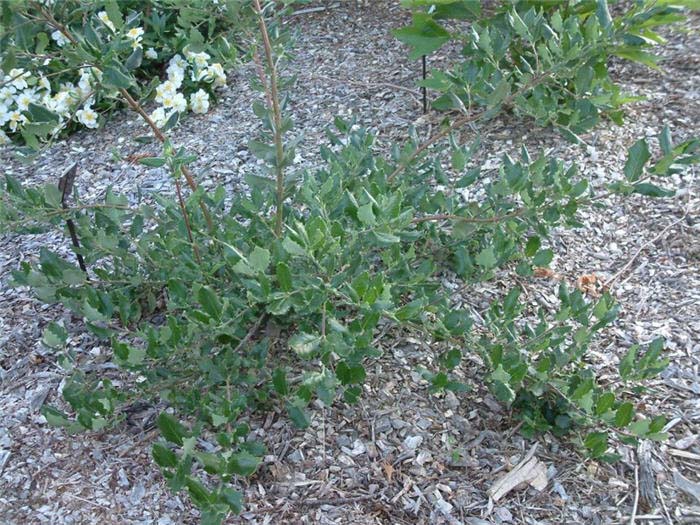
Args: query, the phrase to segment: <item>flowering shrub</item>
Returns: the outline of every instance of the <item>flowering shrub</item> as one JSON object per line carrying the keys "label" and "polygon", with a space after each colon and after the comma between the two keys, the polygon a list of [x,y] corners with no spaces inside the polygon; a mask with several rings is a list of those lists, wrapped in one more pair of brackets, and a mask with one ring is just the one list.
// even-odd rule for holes
{"label": "flowering shrub", "polygon": [[[238,49],[230,42],[246,23],[245,2],[162,0],[82,3],[75,0],[69,0],[53,5],[30,2],[5,5],[0,38],[3,74],[0,90],[0,145],[21,138],[29,145],[37,148],[41,140],[50,140],[65,130],[71,131],[79,127],[97,128],[107,115],[122,102],[115,88],[127,85],[144,90],[140,99],[153,100],[159,105],[150,115],[157,125],[162,126],[189,110],[200,115],[207,112],[216,96],[216,90],[226,84],[226,71],[235,61]],[[206,41],[201,31],[206,28]]]}

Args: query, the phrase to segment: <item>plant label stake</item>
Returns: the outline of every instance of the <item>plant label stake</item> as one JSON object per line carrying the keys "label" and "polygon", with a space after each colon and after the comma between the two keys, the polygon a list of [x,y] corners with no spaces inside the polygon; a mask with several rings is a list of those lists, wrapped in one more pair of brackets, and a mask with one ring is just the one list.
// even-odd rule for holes
{"label": "plant label stake", "polygon": [[[427,89],[424,84],[421,89],[422,93],[423,111],[423,115],[427,114],[428,110],[427,93]],[[422,55],[422,78],[425,83],[427,75],[427,60],[426,55]]]}
{"label": "plant label stake", "polygon": [[[58,187],[61,194],[61,205],[64,210],[68,210],[67,202],[66,202],[73,188],[74,182],[77,175],[77,163],[74,163],[59,179]],[[66,221],[73,246],[76,250],[76,253],[79,266],[82,271],[87,274],[87,268],[83,258],[79,251],[81,247],[79,241],[74,222],[70,217]]]}

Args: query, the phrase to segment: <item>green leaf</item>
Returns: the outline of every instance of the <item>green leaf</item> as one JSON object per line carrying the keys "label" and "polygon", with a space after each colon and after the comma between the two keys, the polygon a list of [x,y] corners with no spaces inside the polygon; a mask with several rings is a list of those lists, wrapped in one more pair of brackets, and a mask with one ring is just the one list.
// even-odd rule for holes
{"label": "green leaf", "polygon": [[287,384],[286,374],[285,370],[281,368],[274,369],[272,376],[273,386],[276,392],[281,396],[285,396],[289,393],[288,382]]}
{"label": "green leaf", "polygon": [[660,57],[656,55],[643,51],[641,49],[629,46],[623,46],[613,50],[612,53],[621,58],[642,64],[653,69],[659,69],[658,62],[660,61]]}
{"label": "green leaf", "polygon": [[38,105],[34,103],[30,103],[27,111],[29,114],[31,122],[45,122],[58,123],[59,119],[59,116],[46,108],[46,107]]}
{"label": "green leaf", "polygon": [[515,393],[510,385],[511,375],[507,373],[500,363],[498,367],[490,376],[494,393],[497,399],[509,406],[515,399]]}
{"label": "green leaf", "polygon": [[243,504],[243,497],[241,493],[231,488],[232,487],[223,486],[220,490],[220,499],[236,514],[240,514],[242,510]]}
{"label": "green leaf", "polygon": [[50,348],[58,349],[64,347],[68,334],[65,328],[61,325],[52,321],[45,329],[44,331],[42,340],[43,344]]}
{"label": "green leaf", "polygon": [[632,420],[634,413],[634,408],[632,403],[627,402],[620,405],[616,411],[615,420],[615,425],[621,428],[626,427]]}
{"label": "green leaf", "polygon": [[62,193],[55,184],[48,183],[43,186],[43,193],[46,204],[53,208],[62,208]]}
{"label": "green leaf", "polygon": [[665,155],[669,155],[673,150],[673,145],[669,127],[665,125],[659,137],[660,145],[664,154]]}
{"label": "green leaf", "polygon": [[503,78],[499,83],[493,91],[489,95],[487,100],[487,104],[489,107],[493,107],[497,106],[503,102],[510,94],[511,90],[511,86],[507,79]]}
{"label": "green leaf", "polygon": [[436,22],[430,15],[422,13],[414,13],[411,25],[400,29],[394,30],[393,33],[396,38],[409,46],[411,50],[409,55],[410,59],[414,60],[431,53],[437,50],[450,40],[451,36],[449,32]]}
{"label": "green leaf", "polygon": [[157,425],[163,437],[168,441],[181,446],[183,445],[183,438],[188,435],[186,428],[173,416],[165,412],[161,412],[157,420]]}
{"label": "green leaf", "polygon": [[137,47],[131,54],[127,59],[125,63],[126,70],[133,70],[137,68],[141,65],[143,58],[143,51],[141,47]]}
{"label": "green leaf", "polygon": [[141,164],[150,167],[161,167],[165,165],[167,161],[165,158],[159,157],[147,157],[137,160]]}
{"label": "green leaf", "polygon": [[286,252],[293,256],[307,256],[306,250],[300,245],[294,241],[287,237],[283,240],[282,245]]}
{"label": "green leaf", "polygon": [[133,79],[114,66],[105,68],[103,73],[102,82],[105,86],[120,89],[128,89],[132,85]]}
{"label": "green leaf", "polygon": [[610,392],[606,392],[597,400],[595,408],[595,414],[599,416],[603,415],[611,409],[614,403],[615,399],[614,394]]}
{"label": "green leaf", "polygon": [[609,28],[612,24],[612,19],[610,13],[608,9],[608,0],[597,0],[596,15],[600,24],[604,28]]}
{"label": "green leaf", "polygon": [[249,264],[254,271],[258,273],[264,273],[267,269],[269,265],[271,256],[270,252],[266,249],[256,246],[251,253],[248,258]]}
{"label": "green leaf", "polygon": [[307,358],[311,356],[319,346],[321,340],[320,336],[301,332],[291,337],[288,342],[289,347],[293,349],[300,357]]}
{"label": "green leaf", "polygon": [[293,290],[293,283],[291,273],[288,265],[283,262],[279,262],[276,267],[276,274],[277,280],[281,290],[287,292]]}
{"label": "green leaf", "polygon": [[168,448],[162,443],[154,443],[152,447],[152,455],[156,463],[161,467],[172,468],[176,467],[177,463],[177,457],[175,453]]}
{"label": "green leaf", "polygon": [[336,375],[343,385],[358,384],[363,382],[367,376],[364,368],[361,364],[349,365],[344,361],[340,361],[336,367]]}
{"label": "green leaf", "polygon": [[372,203],[368,203],[358,208],[358,218],[362,224],[371,227],[376,224],[376,219],[373,210]]}
{"label": "green leaf", "polygon": [[117,29],[121,29],[124,25],[122,17],[121,12],[118,5],[118,0],[110,0],[105,3],[105,10],[107,14],[110,21],[114,24]]}
{"label": "green leaf", "polygon": [[492,268],[496,266],[497,262],[493,247],[490,246],[482,249],[480,253],[476,255],[475,260],[478,265],[486,269]]}
{"label": "green leaf", "polygon": [[624,357],[620,361],[618,369],[620,375],[623,380],[627,380],[631,378],[634,368],[636,360],[637,352],[640,346],[636,345],[632,345]]}
{"label": "green leaf", "polygon": [[603,455],[607,451],[608,445],[608,434],[605,432],[590,432],[584,440],[584,445],[590,452],[591,456],[595,458]]}
{"label": "green leaf", "polygon": [[217,320],[220,320],[221,316],[222,308],[221,304],[216,294],[213,289],[207,286],[201,286],[198,291],[197,295],[198,301],[202,307],[202,308],[208,315]]}
{"label": "green leaf", "polygon": [[401,239],[398,236],[388,233],[373,231],[372,233],[377,244],[384,246],[399,243]]}
{"label": "green leaf", "polygon": [[162,126],[161,131],[165,132],[174,128],[177,124],[179,122],[180,114],[178,111],[172,111],[165,124]]}
{"label": "green leaf", "polygon": [[71,425],[71,421],[67,419],[67,418],[63,413],[52,407],[47,406],[43,406],[41,410],[42,415],[46,418],[48,423],[53,426],[60,427],[66,427]]}
{"label": "green leaf", "polygon": [[230,471],[238,475],[247,477],[253,474],[257,469],[261,462],[261,458],[253,455],[246,451],[242,451],[232,455],[229,461],[229,467]]}
{"label": "green leaf", "polygon": [[448,370],[452,370],[457,367],[460,363],[462,359],[462,354],[460,350],[455,348],[448,351],[441,356],[441,361],[444,367],[448,369]]}
{"label": "green leaf", "polygon": [[658,198],[665,197],[669,197],[675,195],[675,190],[665,189],[650,183],[638,183],[632,186],[632,191],[635,193],[650,197]]}
{"label": "green leaf", "polygon": [[541,241],[539,237],[534,236],[528,238],[525,249],[525,256],[531,257],[536,254],[539,249],[541,245]]}
{"label": "green leaf", "polygon": [[310,425],[310,421],[306,413],[303,408],[289,401],[286,405],[287,412],[290,419],[296,427],[302,429],[306,428]]}
{"label": "green leaf", "polygon": [[210,494],[206,487],[202,483],[195,479],[190,476],[187,476],[186,481],[186,485],[189,493],[193,501],[199,506],[206,507],[207,504],[210,503]]}
{"label": "green leaf", "polygon": [[639,179],[642,174],[645,165],[651,156],[648,147],[648,145],[644,139],[639,139],[628,151],[628,157],[624,169],[625,176],[629,181],[634,182]]}
{"label": "green leaf", "polygon": [[532,260],[532,264],[539,267],[546,267],[552,262],[553,258],[553,251],[550,249],[544,249],[538,251]]}

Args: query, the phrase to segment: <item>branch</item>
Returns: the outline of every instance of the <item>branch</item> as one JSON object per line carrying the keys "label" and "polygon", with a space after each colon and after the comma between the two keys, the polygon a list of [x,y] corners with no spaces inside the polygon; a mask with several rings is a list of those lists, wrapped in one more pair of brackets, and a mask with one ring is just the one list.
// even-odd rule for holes
{"label": "branch", "polygon": [[485,218],[466,217],[452,214],[442,214],[419,217],[412,220],[412,224],[417,224],[427,222],[447,220],[451,220],[468,223],[483,224],[497,223],[502,221],[521,216],[525,212],[521,208],[515,211],[504,215]]}
{"label": "branch", "polygon": [[275,172],[276,180],[276,212],[275,233],[278,238],[282,235],[284,216],[284,175],[283,171],[284,155],[284,149],[282,135],[282,116],[279,98],[277,70],[273,55],[272,46],[264,17],[262,8],[259,0],[254,0],[255,9],[259,19],[259,26],[263,41],[265,56],[269,71],[269,91],[267,82],[264,82],[266,96],[273,114],[274,136],[274,141],[276,152]]}
{"label": "branch", "polygon": [[[454,131],[456,129],[466,124],[480,120],[490,112],[493,108],[488,107],[478,112],[460,117],[447,127],[430,138],[420,146],[406,159],[387,177],[387,181],[390,181],[405,170],[412,162],[431,146]],[[535,77],[502,100],[499,105],[509,105],[516,97],[535,86],[551,75],[554,71],[550,71]]]}

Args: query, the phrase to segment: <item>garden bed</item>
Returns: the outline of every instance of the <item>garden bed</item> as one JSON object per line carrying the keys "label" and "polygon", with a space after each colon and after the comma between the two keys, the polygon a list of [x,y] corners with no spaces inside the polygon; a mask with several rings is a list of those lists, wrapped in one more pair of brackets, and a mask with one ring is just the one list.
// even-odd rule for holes
{"label": "garden bed", "polygon": [[[634,341],[646,343],[658,336],[665,336],[671,364],[643,396],[647,413],[668,415],[670,439],[653,447],[650,466],[658,487],[656,507],[648,509],[639,503],[640,469],[632,447],[619,446],[623,460],[611,466],[582,458],[571,446],[547,434],[530,441],[517,434],[517,423],[481,384],[481,363],[467,358],[459,369],[474,391],[463,395],[431,395],[417,368],[434,362],[437,352],[424,341],[398,331],[381,358],[369,365],[364,397],[356,407],[313,405],[311,427],[297,431],[282,412],[273,411],[250,422],[254,435],[268,446],[264,464],[244,488],[247,509],[230,523],[341,523],[345,524],[446,523],[487,524],[700,523],[700,500],[694,499],[676,474],[697,482],[700,462],[700,180],[693,168],[673,180],[679,194],[669,199],[606,197],[600,207],[583,212],[584,229],[556,232],[553,273],[519,280],[530,303],[553,308],[560,279],[574,285],[583,275],[614,282],[613,294],[621,306],[621,317],[591,349],[603,379],[614,374],[619,358]],[[156,433],[149,424],[158,407],[136,407],[118,432],[71,435],[48,425],[38,409],[45,403],[59,403],[64,373],[56,356],[41,345],[41,333],[47,322],[62,319],[85,369],[111,371],[110,352],[61,307],[41,305],[26,290],[9,287],[10,272],[23,260],[35,258],[43,245],[72,257],[67,237],[5,234],[0,237],[0,521],[4,523],[196,523],[198,513],[186,499],[171,495],[150,457],[150,445]],[[296,131],[303,135],[294,167],[300,169],[317,167],[325,129],[335,115],[350,116],[378,134],[380,148],[402,140],[411,125],[426,139],[440,124],[442,114],[421,115],[418,62],[411,62],[389,31],[407,21],[405,13],[391,3],[380,2],[362,9],[327,3],[327,9],[291,17],[300,34],[289,70],[299,77],[290,97]],[[624,127],[604,124],[585,137],[587,148],[570,144],[557,134],[502,116],[481,129],[483,145],[478,157],[486,170],[506,152],[516,154],[522,138],[532,153],[541,149],[564,159],[576,159],[583,174],[597,187],[620,176],[626,150],[639,137],[653,138],[666,123],[678,142],[698,134],[700,118],[700,18],[691,15],[688,33],[670,33],[661,72],[628,65],[615,68],[615,78],[648,99],[630,106]],[[137,145],[133,114],[123,113],[99,131],[80,132],[44,152],[32,165],[18,164],[7,147],[0,152],[4,170],[25,182],[55,181],[74,162],[79,162],[78,189],[85,200],[101,200],[109,186],[135,200],[141,195],[170,191],[168,172],[132,162],[141,155],[159,153],[155,145]],[[199,156],[192,168],[205,188],[221,185],[245,192],[243,176],[260,165],[246,146],[260,125],[249,106],[257,94],[248,86],[249,65],[231,78],[219,104],[207,115],[187,117],[173,133],[173,141]],[[536,441],[536,457],[546,466],[548,482],[542,493],[531,488],[514,491],[494,503],[489,501],[488,488],[522,459]],[[462,303],[477,315],[513,279],[504,275],[465,295]],[[430,59],[433,66],[447,60],[450,50]],[[468,143],[474,132],[466,127],[461,139]]]}

